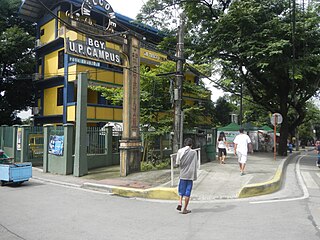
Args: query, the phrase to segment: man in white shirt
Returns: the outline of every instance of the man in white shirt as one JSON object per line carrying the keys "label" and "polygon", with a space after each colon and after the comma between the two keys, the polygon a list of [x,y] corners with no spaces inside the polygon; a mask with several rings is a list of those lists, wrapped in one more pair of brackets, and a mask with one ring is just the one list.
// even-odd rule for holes
{"label": "man in white shirt", "polygon": [[248,149],[249,147],[249,150],[252,154],[252,146],[250,137],[246,134],[244,134],[244,129],[242,128],[239,129],[240,134],[235,137],[234,142],[234,153],[237,157],[238,155],[238,159],[240,170],[240,174],[241,176],[244,175],[244,170],[246,165]]}

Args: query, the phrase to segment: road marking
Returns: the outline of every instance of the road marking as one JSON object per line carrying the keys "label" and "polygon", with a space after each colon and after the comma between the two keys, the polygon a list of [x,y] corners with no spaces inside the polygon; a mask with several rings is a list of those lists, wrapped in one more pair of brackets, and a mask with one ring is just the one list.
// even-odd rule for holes
{"label": "road marking", "polygon": [[46,183],[48,184],[62,187],[67,188],[84,191],[98,194],[107,195],[113,195],[112,193],[100,191],[88,189],[82,188],[81,185],[74,184],[58,181],[45,179],[37,177],[33,177],[32,180],[33,181],[37,182]]}
{"label": "road marking", "polygon": [[320,179],[320,173],[316,173],[316,174]]}
{"label": "road marking", "polygon": [[314,180],[309,172],[302,172],[302,175],[304,180],[307,187],[313,189],[317,189],[319,188],[317,184]]}
{"label": "road marking", "polygon": [[296,168],[295,170],[298,181],[299,184],[302,189],[303,193],[303,195],[302,197],[283,199],[271,200],[259,201],[249,202],[252,204],[271,203],[282,202],[296,201],[305,199],[309,198],[309,193],[307,188],[303,180],[300,169],[300,161],[302,158],[303,157],[307,156],[305,155],[301,155],[298,159],[297,163],[296,164]]}

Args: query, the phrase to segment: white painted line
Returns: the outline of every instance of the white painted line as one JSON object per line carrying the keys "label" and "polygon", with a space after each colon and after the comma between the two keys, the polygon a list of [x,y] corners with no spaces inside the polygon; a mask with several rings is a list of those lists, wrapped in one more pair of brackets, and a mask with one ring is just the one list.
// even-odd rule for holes
{"label": "white painted line", "polygon": [[45,179],[40,177],[37,177],[33,176],[32,179],[37,180],[44,182],[52,183],[53,184],[67,186],[75,188],[79,188],[82,186],[80,185],[75,184],[59,181],[49,179]]}
{"label": "white painted line", "polygon": [[320,173],[316,173],[316,174],[320,179]]}
{"label": "white painted line", "polygon": [[301,158],[307,156],[305,155],[301,155],[298,160],[296,165],[296,169],[295,170],[298,181],[299,184],[302,189],[303,192],[303,196],[301,197],[295,198],[281,199],[273,200],[259,201],[249,202],[252,204],[271,203],[281,202],[285,202],[296,201],[301,200],[309,198],[309,193],[307,188],[303,180],[301,173],[300,166],[300,162]]}
{"label": "white painted line", "polygon": [[317,184],[314,180],[309,172],[302,172],[302,175],[306,184],[307,187],[313,189],[317,189],[319,188]]}
{"label": "white painted line", "polygon": [[77,190],[99,194],[106,195],[114,195],[111,193],[103,191],[99,191],[95,190],[82,188],[81,185],[72,184],[68,183],[51,180],[39,178],[38,177],[34,178],[33,176],[32,180],[38,182],[44,182],[49,184],[66,188],[69,188]]}

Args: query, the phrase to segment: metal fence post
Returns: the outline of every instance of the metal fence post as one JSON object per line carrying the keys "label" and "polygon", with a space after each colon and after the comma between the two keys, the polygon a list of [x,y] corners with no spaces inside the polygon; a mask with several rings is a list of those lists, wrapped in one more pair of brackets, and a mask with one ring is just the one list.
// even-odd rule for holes
{"label": "metal fence post", "polygon": [[17,145],[18,141],[17,140],[18,136],[17,136],[19,125],[13,125],[13,141],[12,145],[13,151],[13,158],[16,163],[17,160]]}
{"label": "metal fence post", "polygon": [[22,130],[21,135],[22,135],[21,142],[21,162],[27,162],[28,160],[29,145],[29,141],[28,136],[29,136],[30,126],[28,125],[23,125],[21,126]]}
{"label": "metal fence post", "polygon": [[44,137],[43,154],[43,172],[46,173],[48,172],[48,152],[50,132],[54,125],[50,124],[48,124],[43,126],[44,128]]}
{"label": "metal fence post", "polygon": [[73,172],[73,157],[72,159],[73,153],[73,133],[74,125],[72,124],[64,124],[64,152],[63,157],[66,164],[65,167],[65,173],[63,174],[72,174]]}

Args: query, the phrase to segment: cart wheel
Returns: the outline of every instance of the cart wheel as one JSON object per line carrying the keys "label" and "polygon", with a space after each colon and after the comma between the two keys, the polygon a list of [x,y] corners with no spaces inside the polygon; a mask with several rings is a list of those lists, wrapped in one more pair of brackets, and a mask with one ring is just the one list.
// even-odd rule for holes
{"label": "cart wheel", "polygon": [[19,186],[25,181],[21,181],[16,183],[17,185],[18,186]]}

